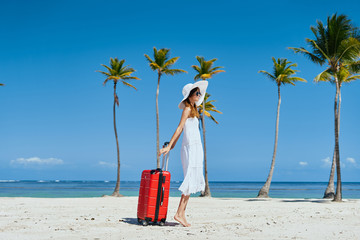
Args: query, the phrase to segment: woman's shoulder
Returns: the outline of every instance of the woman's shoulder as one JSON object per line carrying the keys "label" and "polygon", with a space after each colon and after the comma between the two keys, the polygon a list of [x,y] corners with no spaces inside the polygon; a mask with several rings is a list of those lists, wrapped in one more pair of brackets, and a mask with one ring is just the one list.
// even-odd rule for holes
{"label": "woman's shoulder", "polygon": [[189,114],[191,113],[191,108],[188,106],[186,106],[183,110],[184,113]]}

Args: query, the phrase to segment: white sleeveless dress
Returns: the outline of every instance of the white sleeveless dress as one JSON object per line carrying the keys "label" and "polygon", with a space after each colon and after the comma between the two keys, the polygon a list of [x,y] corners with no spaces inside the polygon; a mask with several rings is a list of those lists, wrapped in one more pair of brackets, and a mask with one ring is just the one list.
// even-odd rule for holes
{"label": "white sleeveless dress", "polygon": [[179,189],[184,195],[190,195],[190,194],[205,190],[205,182],[203,172],[203,150],[199,128],[199,121],[197,117],[192,118],[188,118],[185,123],[183,131],[183,138],[181,150],[181,158],[184,175],[184,180]]}

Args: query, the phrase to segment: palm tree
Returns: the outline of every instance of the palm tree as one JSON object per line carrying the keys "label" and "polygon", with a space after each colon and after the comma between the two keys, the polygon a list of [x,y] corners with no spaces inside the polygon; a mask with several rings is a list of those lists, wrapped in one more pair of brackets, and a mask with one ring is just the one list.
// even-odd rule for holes
{"label": "palm tree", "polygon": [[160,159],[158,155],[159,151],[159,114],[158,99],[159,93],[160,79],[163,74],[168,75],[173,75],[181,73],[188,73],[184,70],[180,69],[170,69],[170,67],[176,63],[179,58],[180,57],[176,57],[169,59],[170,55],[170,49],[163,48],[159,50],[158,51],[155,47],[153,48],[154,54],[154,60],[153,60],[146,54],[144,54],[144,55],[149,63],[150,68],[154,71],[158,71],[158,78],[156,96],[156,124],[157,134],[156,145],[157,153],[156,151],[157,164],[157,168],[160,168]]}
{"label": "palm tree", "polygon": [[[210,112],[214,112],[222,114],[222,112],[218,111],[214,105],[212,103],[217,101],[215,100],[208,101],[208,100],[211,96],[210,94],[206,93],[204,98],[205,106],[205,110],[204,112],[205,116],[209,118],[217,124],[219,124],[218,123],[214,117],[210,114]],[[200,105],[199,108],[199,113],[202,114],[203,112],[203,105]]]}
{"label": "palm tree", "polygon": [[334,114],[335,122],[334,126],[335,132],[335,145],[334,156],[336,164],[337,182],[336,192],[334,197],[334,201],[342,201],[342,193],[339,144],[340,109],[340,83],[338,77],[338,73],[343,65],[352,62],[357,64],[352,64],[352,68],[359,68],[358,60],[360,47],[360,38],[357,32],[357,28],[352,25],[351,21],[347,16],[335,14],[327,18],[327,25],[325,26],[321,21],[317,20],[317,26],[312,26],[311,29],[314,35],[315,39],[305,39],[309,46],[310,50],[306,50],[305,48],[290,48],[296,53],[300,53],[306,56],[313,62],[321,66],[327,62],[328,68],[324,72],[330,70],[333,74],[333,79],[336,89],[334,108]]}
{"label": "palm tree", "polygon": [[263,198],[268,197],[275,164],[275,160],[277,148],[278,136],[279,120],[279,116],[281,100],[280,89],[281,85],[290,84],[295,86],[295,82],[299,81],[304,82],[307,81],[303,79],[298,77],[293,77],[294,74],[299,71],[291,69],[293,67],[297,67],[297,64],[291,62],[286,59],[280,59],[276,60],[273,56],[272,60],[274,65],[273,68],[273,72],[271,75],[269,72],[261,70],[259,73],[262,73],[271,80],[275,82],[278,88],[278,100],[277,111],[276,124],[275,139],[274,148],[271,165],[269,174],[265,183],[259,192],[257,197]]}
{"label": "palm tree", "polygon": [[123,196],[119,193],[120,185],[120,153],[118,139],[116,124],[115,105],[119,106],[119,100],[118,96],[116,92],[117,83],[120,81],[123,85],[130,87],[137,90],[133,85],[127,82],[127,81],[132,79],[139,80],[141,79],[130,75],[136,71],[134,69],[124,65],[125,60],[121,60],[110,58],[110,66],[108,66],[101,64],[103,66],[108,70],[108,72],[98,71],[107,77],[106,78],[103,84],[105,85],[109,80],[112,80],[114,84],[114,94],[113,115],[113,119],[115,136],[116,140],[117,150],[117,180],[115,189],[111,196],[118,196],[116,197]]}
{"label": "palm tree", "polygon": [[[223,70],[218,70],[224,67],[213,67],[214,62],[218,59],[215,58],[207,61],[203,58],[205,57],[195,56],[199,63],[199,66],[195,65],[192,65],[192,68],[198,73],[194,78],[195,81],[200,79],[203,80],[207,80],[211,78],[212,78],[212,76],[221,72],[226,72]],[[205,120],[204,115],[206,115],[206,111],[205,114],[201,114],[201,119],[203,131],[204,153],[204,159],[205,181],[205,188],[204,192],[201,193],[201,196],[211,197],[211,194],[208,181],[207,164],[206,145],[205,124]],[[206,101],[204,97],[203,105],[203,109],[207,110],[206,109]]]}
{"label": "palm tree", "polygon": [[[359,63],[351,63],[347,65],[342,66],[337,74],[337,78],[339,83],[339,96],[336,96],[335,101],[335,105],[334,110],[337,111],[338,117],[340,120],[340,113],[341,93],[341,89],[342,83],[349,83],[355,80],[360,79],[360,75],[356,75],[359,71],[356,66]],[[324,198],[335,198],[334,178],[335,172],[335,167],[336,151],[334,150],[332,163],[329,180],[327,187],[324,194]],[[333,77],[333,73],[330,68],[326,71],[322,72],[315,78],[315,82],[323,81],[325,82],[329,82],[332,84],[336,84]],[[338,120],[338,128],[340,131],[340,125]],[[337,104],[339,106],[337,110],[336,108]],[[338,98],[338,102],[336,101]]]}

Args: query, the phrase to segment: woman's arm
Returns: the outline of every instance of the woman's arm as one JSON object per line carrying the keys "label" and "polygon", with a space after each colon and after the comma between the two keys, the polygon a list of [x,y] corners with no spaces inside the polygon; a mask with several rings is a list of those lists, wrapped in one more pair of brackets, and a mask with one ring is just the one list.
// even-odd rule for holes
{"label": "woman's arm", "polygon": [[163,154],[161,153],[167,154],[170,150],[174,148],[182,132],[187,118],[189,117],[191,110],[189,107],[187,107],[183,110],[180,122],[175,132],[172,137],[168,146],[164,148],[159,151],[159,155]]}
{"label": "woman's arm", "polygon": [[177,142],[180,137],[183,130],[181,130],[180,134],[178,136],[175,140],[171,148],[169,149],[172,150],[174,148]]}

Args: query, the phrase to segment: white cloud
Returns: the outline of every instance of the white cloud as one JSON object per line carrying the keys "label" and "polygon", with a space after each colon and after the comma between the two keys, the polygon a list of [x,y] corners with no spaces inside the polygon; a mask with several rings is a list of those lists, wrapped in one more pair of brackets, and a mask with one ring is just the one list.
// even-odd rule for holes
{"label": "white cloud", "polygon": [[300,160],[299,165],[303,166],[307,166],[309,164],[306,162],[301,161]]}
{"label": "white cloud", "polygon": [[60,159],[56,158],[50,158],[42,159],[38,157],[33,157],[29,158],[18,158],[15,160],[11,160],[9,165],[16,166],[32,167],[45,166],[49,166],[60,165],[64,163],[64,161]]}
{"label": "white cloud", "polygon": [[104,167],[116,168],[117,166],[117,164],[113,163],[111,163],[103,161],[99,161],[98,164]]}
{"label": "white cloud", "polygon": [[326,167],[326,168],[331,166],[332,162],[330,159],[330,157],[328,157],[326,158],[321,160],[323,163],[322,167]]}
{"label": "white cloud", "polygon": [[356,165],[356,162],[354,158],[352,158],[348,157],[346,160],[346,161],[355,165]]}
{"label": "white cloud", "polygon": [[[347,162],[351,164],[356,167],[358,166],[354,158],[352,158],[348,157],[345,161],[340,161],[341,167],[342,168],[346,168],[344,167],[348,166],[350,165],[346,165],[345,162]],[[331,157],[327,157],[327,158],[321,160],[323,163],[322,167],[325,168],[330,168],[332,164],[332,159],[329,158]]]}
{"label": "white cloud", "polygon": [[346,157],[346,162],[348,162],[350,166],[357,168],[360,168],[360,166],[356,161],[354,158],[348,157],[347,159]]}

